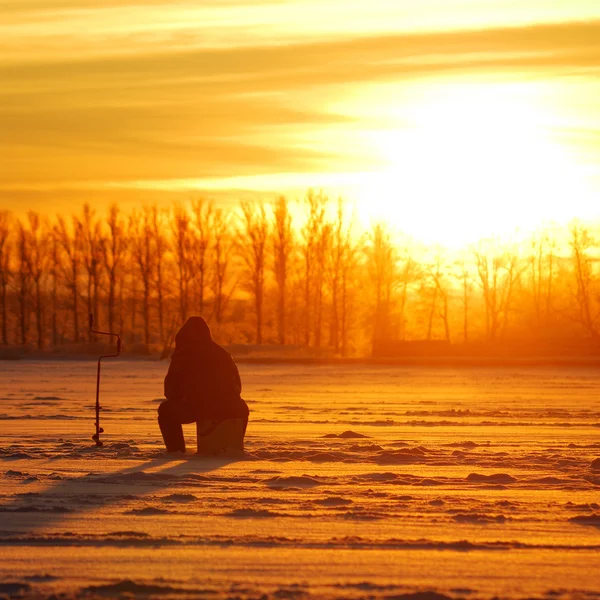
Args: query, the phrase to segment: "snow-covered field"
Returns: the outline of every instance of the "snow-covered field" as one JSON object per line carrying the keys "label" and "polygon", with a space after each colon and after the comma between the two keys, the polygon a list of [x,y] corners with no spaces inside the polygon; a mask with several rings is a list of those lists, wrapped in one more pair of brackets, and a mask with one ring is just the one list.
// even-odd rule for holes
{"label": "snow-covered field", "polygon": [[349,366],[240,365],[245,396],[251,409],[245,457],[214,459],[194,457],[195,426],[185,426],[189,454],[184,458],[165,457],[155,417],[167,363],[122,360],[105,363],[102,382],[104,448],[92,445],[95,362],[0,362],[0,596],[15,597],[232,598],[415,598],[593,598],[600,595],[600,373],[584,369],[444,369]]}

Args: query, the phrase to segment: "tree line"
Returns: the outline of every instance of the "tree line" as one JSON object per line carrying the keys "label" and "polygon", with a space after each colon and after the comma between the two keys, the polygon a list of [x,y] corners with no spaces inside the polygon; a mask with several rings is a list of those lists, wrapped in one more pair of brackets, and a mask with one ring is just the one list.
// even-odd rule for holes
{"label": "tree line", "polygon": [[344,201],[331,202],[323,194],[310,191],[300,203],[292,203],[283,196],[268,202],[243,201],[226,207],[202,198],[165,207],[144,206],[125,213],[114,204],[102,215],[85,203],[77,214],[49,216],[30,211],[23,217],[0,211],[0,343],[45,349],[96,341],[87,328],[87,314],[94,314],[98,326],[121,333],[132,350],[168,352],[179,326],[192,314],[204,315],[220,343],[292,346],[345,356],[367,354],[384,342],[399,340],[443,340],[456,343],[480,340],[589,338],[596,340],[600,332],[600,247],[591,230],[576,222],[567,228],[542,230],[517,243],[486,239],[458,252],[436,247],[426,248],[398,235],[385,223],[376,223],[362,232]]}

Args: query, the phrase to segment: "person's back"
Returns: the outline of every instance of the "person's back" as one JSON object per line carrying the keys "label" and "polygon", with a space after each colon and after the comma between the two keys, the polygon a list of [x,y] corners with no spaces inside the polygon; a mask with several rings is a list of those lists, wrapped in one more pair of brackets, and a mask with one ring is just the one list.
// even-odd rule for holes
{"label": "person's back", "polygon": [[165,401],[159,406],[159,423],[168,451],[186,451],[181,424],[205,420],[221,421],[227,419],[238,418],[247,419],[249,410],[245,402],[241,397],[241,382],[237,366],[228,352],[213,341],[207,323],[200,317],[190,317],[176,336],[176,345],[164,384]]}

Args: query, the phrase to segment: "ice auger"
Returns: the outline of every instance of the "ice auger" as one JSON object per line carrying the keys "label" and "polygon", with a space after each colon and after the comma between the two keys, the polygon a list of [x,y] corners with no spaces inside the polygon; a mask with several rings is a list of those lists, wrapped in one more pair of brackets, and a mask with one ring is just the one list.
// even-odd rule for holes
{"label": "ice auger", "polygon": [[96,431],[92,438],[98,447],[104,446],[99,435],[105,431],[100,426],[100,406],[99,399],[100,385],[101,363],[103,358],[119,357],[121,350],[121,339],[119,335],[114,333],[98,331],[93,329],[94,323],[94,314],[89,314],[89,327],[91,332],[95,334],[111,336],[117,338],[117,342],[116,353],[103,355],[98,358],[97,371],[96,401],[95,408],[95,415],[96,419],[95,424]]}

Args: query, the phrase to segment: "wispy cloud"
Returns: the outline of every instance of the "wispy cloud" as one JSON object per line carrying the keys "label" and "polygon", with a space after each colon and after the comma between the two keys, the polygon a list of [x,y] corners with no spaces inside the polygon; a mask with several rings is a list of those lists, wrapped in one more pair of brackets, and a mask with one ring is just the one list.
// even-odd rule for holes
{"label": "wispy cloud", "polygon": [[[48,3],[23,0],[18,3],[0,1],[0,12],[6,17],[0,46],[7,51],[0,60],[0,125],[3,160],[0,183],[6,186],[68,182],[113,182],[146,179],[209,178],[266,173],[341,170],[346,156],[358,150],[342,146],[334,131],[357,132],[368,125],[364,117],[333,108],[338,98],[375,84],[408,82],[422,77],[433,80],[458,74],[512,76],[525,73],[531,78],[596,75],[600,69],[600,20],[458,30],[395,32],[394,18],[385,20],[387,8],[398,22],[401,7],[409,20],[426,22],[424,9],[416,16],[402,3],[349,3],[348,15],[341,14],[334,24],[314,13],[312,29],[286,21],[281,15],[302,15],[301,7],[316,8],[318,3],[203,3],[203,10],[196,10],[197,3],[129,2],[103,1],[81,10],[81,3],[65,0]],[[595,3],[581,2],[579,16],[593,15]],[[356,19],[372,4],[371,16],[361,29]],[[327,18],[333,5],[325,1],[322,10]],[[136,14],[145,15],[135,27]],[[322,143],[330,130],[329,143]]]}

